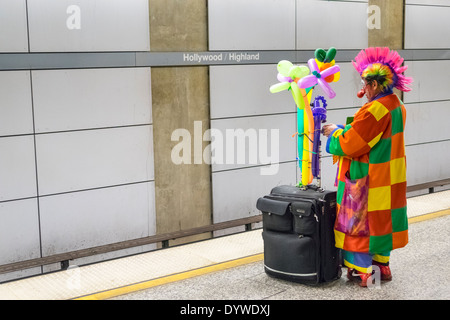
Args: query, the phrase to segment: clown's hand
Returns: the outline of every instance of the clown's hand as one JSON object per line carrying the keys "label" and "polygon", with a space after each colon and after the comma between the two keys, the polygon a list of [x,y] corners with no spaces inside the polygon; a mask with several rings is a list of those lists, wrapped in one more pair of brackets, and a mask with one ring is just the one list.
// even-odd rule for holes
{"label": "clown's hand", "polygon": [[336,129],[338,128],[338,126],[334,124],[327,124],[323,126],[322,130],[322,134],[327,137]]}

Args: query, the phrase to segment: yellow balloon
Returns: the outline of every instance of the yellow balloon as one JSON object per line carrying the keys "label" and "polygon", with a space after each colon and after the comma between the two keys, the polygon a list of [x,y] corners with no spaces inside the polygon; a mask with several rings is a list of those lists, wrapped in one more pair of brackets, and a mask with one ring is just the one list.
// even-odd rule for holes
{"label": "yellow balloon", "polygon": [[304,131],[303,146],[302,167],[302,185],[305,186],[309,184],[309,178],[310,174],[309,173],[310,169],[309,160],[309,142],[307,137],[306,136],[309,130],[309,123],[308,119],[306,115],[306,111],[304,111]]}
{"label": "yellow balloon", "polygon": [[300,78],[302,78],[308,75],[309,75],[310,70],[309,69],[307,66],[294,66],[290,68],[288,75],[290,77],[293,79]]}
{"label": "yellow balloon", "polygon": [[291,91],[295,102],[298,108],[303,109],[304,107],[302,103],[301,102],[302,96],[299,88],[295,82],[292,82],[291,85]]}
{"label": "yellow balloon", "polygon": [[290,61],[284,60],[282,60],[278,63],[277,68],[278,72],[284,76],[289,76],[289,71],[293,66],[293,65]]}
{"label": "yellow balloon", "polygon": [[340,77],[340,72],[338,72],[334,74],[334,77],[333,82],[335,82],[339,81]]}
{"label": "yellow balloon", "polygon": [[282,82],[284,83],[280,83],[272,85],[269,89],[271,93],[274,93],[281,92],[281,91],[289,89],[289,87],[292,85],[288,82]]}
{"label": "yellow balloon", "polygon": [[[333,78],[333,82],[335,82],[339,81],[340,77],[340,72],[336,72],[338,73],[335,73]],[[324,63],[319,61],[316,58],[315,60],[319,69],[321,69]],[[334,66],[335,64],[335,60],[334,60],[330,62],[330,66]]]}
{"label": "yellow balloon", "polygon": [[304,130],[303,134],[305,135],[303,139],[303,144],[302,167],[302,185],[306,186],[312,182],[313,178],[311,166],[312,162],[313,139],[314,133],[314,120],[312,115],[312,111],[305,91],[301,91],[304,107],[304,114],[303,118],[304,122]]}

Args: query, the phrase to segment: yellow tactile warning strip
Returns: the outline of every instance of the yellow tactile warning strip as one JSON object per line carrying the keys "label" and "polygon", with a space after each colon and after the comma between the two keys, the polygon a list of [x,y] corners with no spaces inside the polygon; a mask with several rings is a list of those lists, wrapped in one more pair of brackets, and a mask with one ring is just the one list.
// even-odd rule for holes
{"label": "yellow tactile warning strip", "polygon": [[436,212],[426,214],[413,217],[408,219],[408,223],[410,224],[423,221],[428,220],[439,217],[443,216],[448,215],[450,214],[450,209],[446,209],[448,210],[444,210]]}
{"label": "yellow tactile warning strip", "polygon": [[197,276],[203,275],[212,272],[224,270],[246,264],[263,260],[263,253],[230,261],[206,267],[164,277],[130,285],[120,288],[97,293],[82,297],[76,298],[73,300],[102,300],[134,292],[141,290],[182,280]]}
{"label": "yellow tactile warning strip", "polygon": [[[206,274],[211,272],[224,270],[230,268],[254,262],[261,261],[264,259],[263,253],[252,256],[233,260],[199,269],[187,271],[182,273],[143,282],[115,289],[97,293],[75,299],[76,300],[100,300],[107,299],[122,295],[157,286]],[[417,216],[408,219],[409,224],[432,219],[450,214],[450,209],[441,211]]]}

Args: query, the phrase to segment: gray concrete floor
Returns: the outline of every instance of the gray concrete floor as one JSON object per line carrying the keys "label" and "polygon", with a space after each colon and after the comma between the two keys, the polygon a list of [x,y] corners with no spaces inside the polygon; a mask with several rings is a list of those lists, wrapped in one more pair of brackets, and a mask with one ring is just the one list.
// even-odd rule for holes
{"label": "gray concrete floor", "polygon": [[391,255],[391,268],[394,279],[390,282],[384,282],[371,288],[361,288],[357,284],[346,279],[346,271],[344,267],[342,278],[336,281],[316,286],[309,286],[285,281],[269,277],[264,271],[262,262],[257,262],[226,270],[195,277],[173,283],[163,285],[117,297],[111,300],[260,300],[264,299],[271,300],[414,300],[450,300],[450,215],[427,220],[409,225],[409,244],[404,248],[393,251]]}

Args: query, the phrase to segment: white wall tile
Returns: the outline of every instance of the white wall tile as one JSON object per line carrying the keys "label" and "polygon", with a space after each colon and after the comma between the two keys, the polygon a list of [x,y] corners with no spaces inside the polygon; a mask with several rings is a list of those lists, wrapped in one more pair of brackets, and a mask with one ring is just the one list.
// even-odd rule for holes
{"label": "white wall tile", "polygon": [[37,198],[21,200],[0,203],[0,265],[15,262],[41,257],[40,256],[39,228]]}
{"label": "white wall tile", "polygon": [[30,71],[0,71],[0,136],[22,134],[33,134],[33,119],[31,99]]}
{"label": "white wall tile", "polygon": [[418,103],[410,104],[406,104],[407,116],[405,132],[405,141],[407,145],[437,141],[446,139],[450,141],[450,127],[448,124],[448,119],[450,119],[450,101],[441,101],[437,102]]}
{"label": "white wall tile", "polygon": [[209,50],[291,50],[295,49],[295,0],[210,0],[208,3],[208,10]]}
{"label": "white wall tile", "polygon": [[250,65],[228,66],[210,66],[210,90],[211,112],[211,119],[229,117],[280,113],[291,112],[296,112],[296,107],[291,92],[285,91],[277,93],[270,93],[269,89],[271,85],[278,83],[277,76],[277,69],[276,65]]}
{"label": "white wall tile", "polygon": [[[59,52],[82,51],[150,51],[148,0],[130,0],[126,1],[116,0],[28,0],[28,7],[30,46],[30,52]],[[76,6],[76,11],[72,10],[73,6]]]}
{"label": "white wall tile", "polygon": [[154,179],[153,141],[152,125],[121,128],[38,135],[36,139],[37,149],[37,157],[40,195],[79,190],[128,183],[145,181]]}
{"label": "white wall tile", "polygon": [[449,88],[450,78],[450,60],[437,60],[435,61],[405,61],[405,65],[408,65],[408,69],[405,71],[405,75],[413,78],[413,82],[410,87],[413,90],[404,94],[404,102],[408,103],[429,101],[442,100],[446,100],[450,99],[450,92]]}
{"label": "white wall tile", "polygon": [[448,30],[450,30],[450,7],[438,6],[424,6],[406,5],[405,10],[405,49],[428,48],[450,48],[450,38],[448,35]]}
{"label": "white wall tile", "polygon": [[450,177],[450,168],[447,161],[450,157],[450,140],[440,142],[410,146],[406,146],[407,168],[407,181],[408,185],[412,185],[444,179]]}
{"label": "white wall tile", "polygon": [[446,6],[450,6],[450,3],[447,1],[449,0],[405,0],[405,4],[408,5],[414,4],[419,5],[433,5]]}
{"label": "white wall tile", "polygon": [[340,1],[297,0],[297,42],[296,46],[297,50],[322,48],[326,49],[333,46],[339,49],[355,49],[368,47],[368,34],[367,21],[368,17],[367,8],[367,3]]}
{"label": "white wall tile", "polygon": [[219,172],[212,173],[213,205],[214,223],[252,216],[260,213],[256,208],[256,202],[258,198],[269,193],[274,186],[285,184],[296,185],[296,162],[280,164],[278,173],[274,175],[261,175],[260,167],[249,168]]}
{"label": "white wall tile", "polygon": [[0,52],[28,52],[27,20],[26,11],[26,0],[2,0],[0,3]]}
{"label": "white wall tile", "polygon": [[0,148],[1,152],[0,161],[0,201],[16,199],[36,196],[37,192],[36,187],[36,175],[34,151],[34,143],[33,136],[18,136],[16,137],[6,137],[0,138]]}
{"label": "white wall tile", "polygon": [[[219,151],[214,151],[216,162],[212,162],[212,172],[252,166],[266,163],[263,158],[268,157],[271,163],[275,163],[289,161],[295,161],[296,155],[296,138],[291,136],[296,132],[296,113],[289,114],[262,116],[235,118],[215,120],[211,120],[211,128],[218,132],[216,141],[211,143],[212,148],[216,148]],[[238,155],[245,155],[244,161],[238,161]],[[243,141],[244,149],[240,147],[238,141]],[[253,155],[256,163],[249,158]],[[235,135],[240,138],[231,139]],[[249,137],[244,140],[244,134]],[[235,154],[232,160],[230,154]],[[224,153],[221,157],[219,152]],[[274,145],[271,143],[273,138]]]}
{"label": "white wall tile", "polygon": [[148,182],[116,187],[64,194],[39,198],[42,234],[42,248],[44,256],[122,241],[153,235],[155,230],[154,182]]}
{"label": "white wall tile", "polygon": [[85,69],[32,71],[36,132],[46,132],[131,125],[151,123],[151,81],[150,68],[118,68],[116,69]]}

